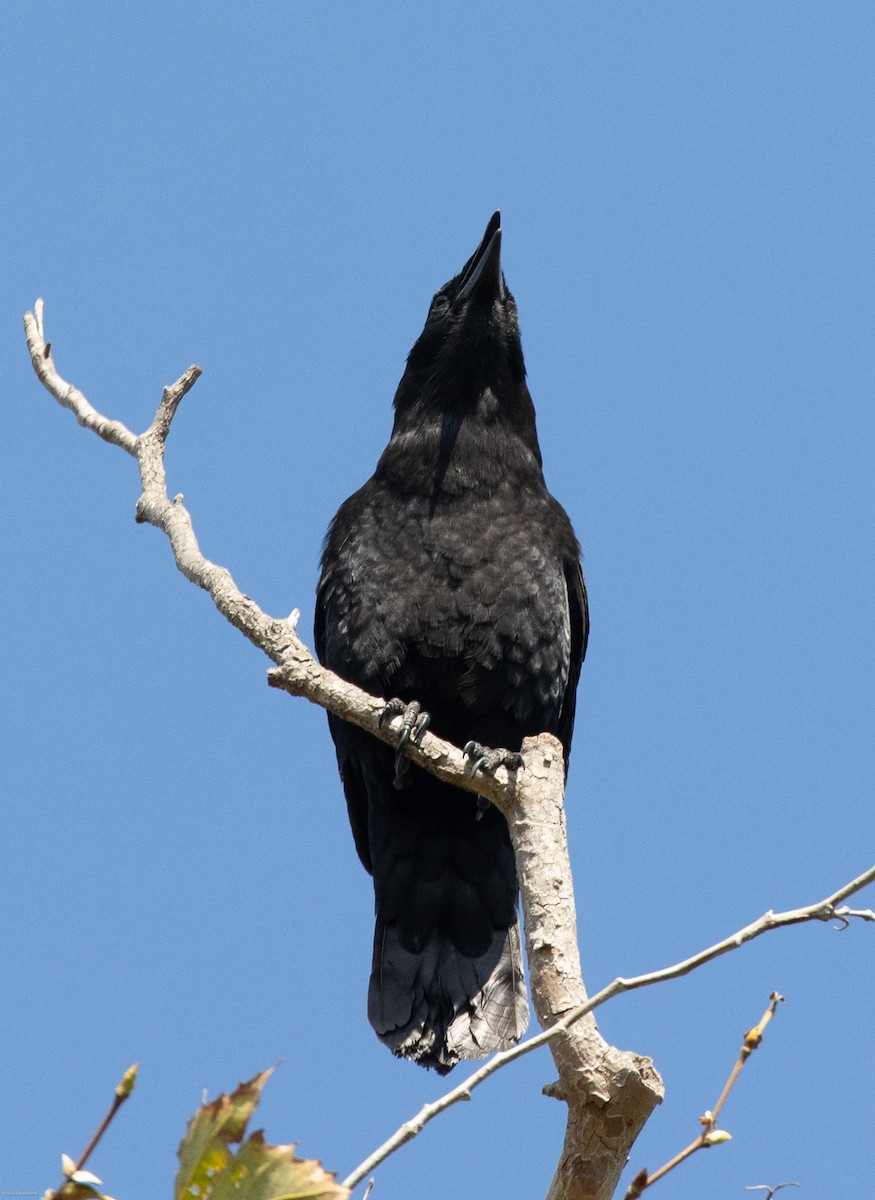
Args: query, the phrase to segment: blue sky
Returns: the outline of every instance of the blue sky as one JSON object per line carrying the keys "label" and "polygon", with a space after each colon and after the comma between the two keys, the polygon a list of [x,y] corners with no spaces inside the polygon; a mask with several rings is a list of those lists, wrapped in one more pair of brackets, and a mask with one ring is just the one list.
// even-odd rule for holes
{"label": "blue sky", "polygon": [[[371,887],[354,854],[324,715],[265,686],[265,663],[176,571],[161,535],[133,523],[138,488],[131,460],[77,428],[31,377],[20,316],[42,294],[57,365],[103,411],[142,431],[165,386],[196,360],[206,373],[184,402],[167,447],[170,489],[184,493],[204,550],[270,613],[299,609],[308,639],[321,537],[338,504],[369,475],[391,428],[391,397],[434,290],[462,265],[495,207],[503,209],[505,271],[519,309],[548,482],[573,517],[584,551],[593,619],[567,802],[585,973],[589,987],[681,959],[762,913],[817,900],[873,862],[875,761],[872,214],[875,22],[870,4],[762,3],[338,5],[25,4],[9,2],[0,92],[3,141],[2,437],[3,675],[3,1019],[0,1023],[0,1191],[38,1192],[58,1182],[60,1152],[79,1153],[130,1061],[143,1061],[139,1088],[90,1164],[118,1200],[169,1194],[178,1140],[198,1101],[283,1058],[259,1113],[268,1133],[344,1174],[442,1087],[436,1078],[393,1059],[371,1034],[364,1012],[372,927]],[[801,1196],[864,1195],[875,1123],[872,1099],[874,932],[816,925],[773,934],[685,980],[614,1001],[600,1019],[609,1040],[654,1057],[669,1089],[629,1164],[654,1168],[691,1138],[773,988],[788,998],[723,1114],[734,1141],[689,1163],[659,1194],[741,1197],[743,1185],[798,1179]],[[554,1077],[548,1054],[539,1052],[484,1087],[381,1169],[375,1199],[543,1194],[559,1150],[564,1113],[539,1090]]]}

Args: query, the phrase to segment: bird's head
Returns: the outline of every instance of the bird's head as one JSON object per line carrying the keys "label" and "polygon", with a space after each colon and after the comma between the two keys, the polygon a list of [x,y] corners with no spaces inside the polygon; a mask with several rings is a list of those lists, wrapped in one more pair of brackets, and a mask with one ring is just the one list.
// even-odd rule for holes
{"label": "bird's head", "polygon": [[522,383],[526,375],[520,340],[516,303],[506,285],[501,265],[501,231],[500,213],[496,211],[490,219],[480,244],[459,273],[438,290],[432,301],[423,331],[410,353],[406,375],[410,383],[417,382],[419,386],[452,381],[457,385],[464,380],[485,385]]}

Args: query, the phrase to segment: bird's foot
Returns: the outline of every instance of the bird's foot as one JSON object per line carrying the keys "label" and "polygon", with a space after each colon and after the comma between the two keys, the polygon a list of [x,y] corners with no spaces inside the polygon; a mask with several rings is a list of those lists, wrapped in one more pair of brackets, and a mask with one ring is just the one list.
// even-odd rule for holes
{"label": "bird's foot", "polygon": [[475,741],[469,741],[463,749],[463,753],[469,760],[465,767],[465,772],[472,779],[480,769],[492,774],[500,767],[504,766],[509,772],[515,772],[523,768],[524,762],[522,754],[518,752],[513,752],[500,748],[495,749],[486,747]]}
{"label": "bird's foot", "polygon": [[378,722],[381,726],[400,714],[402,721],[394,762],[395,777],[392,785],[398,789],[404,789],[410,782],[409,775],[410,763],[405,754],[405,749],[409,743],[417,743],[430,724],[430,715],[422,710],[421,705],[415,701],[407,703],[397,698],[392,698],[386,704]]}
{"label": "bird's foot", "polygon": [[[480,769],[492,774],[502,765],[511,773],[520,770],[524,764],[523,756],[518,752],[512,752],[505,749],[492,749],[472,740],[467,743],[463,749],[463,753],[469,760],[465,767],[466,774],[472,779]],[[484,813],[489,807],[489,801],[482,797],[477,797],[477,810],[475,818],[478,821],[482,819]]]}

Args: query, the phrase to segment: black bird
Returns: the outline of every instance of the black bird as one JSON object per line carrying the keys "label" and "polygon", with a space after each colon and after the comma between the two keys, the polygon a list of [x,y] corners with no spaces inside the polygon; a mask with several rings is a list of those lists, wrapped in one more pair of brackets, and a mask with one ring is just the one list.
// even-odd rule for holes
{"label": "black bird", "polygon": [[[459,274],[437,292],[396,392],[394,431],[371,479],[341,506],[327,533],[318,588],[315,637],[318,656],[328,668],[371,693],[393,698],[386,713],[404,711],[416,737],[429,716],[433,732],[467,749],[473,769],[519,764],[518,753],[489,754],[481,744],[518,751],[523,738],[546,730],[558,736],[569,759],[576,691],[588,633],[587,600],[575,535],[566,513],[546,488],[521,346],[516,306],[500,267],[500,213],[493,214],[480,245]],[[369,1022],[394,1053],[445,1073],[461,1059],[476,1059],[516,1043],[528,1021],[517,912],[517,879],[507,826],[499,811],[433,778],[360,729],[329,715],[356,848],[375,885],[376,926],[368,1005]]]}

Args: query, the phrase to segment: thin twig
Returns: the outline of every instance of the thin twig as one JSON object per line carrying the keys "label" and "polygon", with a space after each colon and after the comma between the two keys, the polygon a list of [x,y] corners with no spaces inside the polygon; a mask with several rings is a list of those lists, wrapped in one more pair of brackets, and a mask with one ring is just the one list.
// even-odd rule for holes
{"label": "thin twig", "polygon": [[762,1200],[771,1200],[777,1191],[790,1186],[797,1187],[801,1185],[797,1182],[787,1181],[774,1186],[766,1185],[746,1185],[744,1189],[749,1191],[762,1190],[768,1193]]}
{"label": "thin twig", "polygon": [[136,436],[119,421],[108,419],[94,409],[83,394],[59,375],[52,360],[50,343],[45,342],[44,327],[44,302],[39,298],[35,304],[33,313],[27,313],[24,318],[26,337],[34,369],[43,384],[59,403],[73,412],[80,425],[90,429],[106,441],[119,446],[132,456],[136,454]]}
{"label": "thin twig", "polygon": [[75,1180],[76,1175],[82,1169],[108,1128],[118,1111],[134,1090],[139,1067],[139,1063],[135,1063],[125,1073],[115,1090],[113,1100],[107,1112],[78,1159],[67,1173],[64,1184],[56,1192],[48,1191],[44,1200],[61,1195],[67,1183]]}
{"label": "thin twig", "polygon": [[875,921],[875,911],[870,909],[858,910],[837,907],[843,900],[875,882],[875,864],[866,871],[824,900],[811,905],[781,913],[770,910],[754,922],[712,946],[672,966],[647,974],[629,978],[619,977],[584,1005],[568,1014],[564,1019],[570,1023],[615,995],[684,976],[705,963],[736,949],[766,932],[787,926],[815,920],[825,921],[840,920],[846,926],[852,917],[867,921]]}
{"label": "thin twig", "polygon": [[697,1138],[651,1175],[644,1169],[635,1176],[625,1195],[624,1200],[638,1200],[644,1191],[698,1151],[730,1140],[731,1135],[717,1128],[718,1117],[744,1066],[751,1054],[761,1043],[764,1030],[774,1015],[778,1003],[785,998],[775,991],[770,997],[769,1006],[758,1024],[745,1034],[738,1057],[715,1105],[700,1118],[700,1124],[704,1127]]}
{"label": "thin twig", "polygon": [[417,1135],[431,1119],[458,1101],[470,1098],[470,1092],[487,1078],[510,1062],[565,1034],[573,1023],[619,994],[686,975],[698,967],[771,930],[812,920],[848,919],[853,916],[875,922],[875,912],[868,910],[837,909],[836,905],[875,881],[875,864],[869,869],[824,900],[808,906],[777,914],[771,911],[729,937],[675,965],[631,978],[619,977],[585,1002],[571,1010],[552,1026],[509,1050],[498,1053],[462,1083],[437,1100],[426,1105],[344,1179],[343,1186],[352,1187],[397,1149]]}
{"label": "thin twig", "polygon": [[149,432],[154,432],[163,445],[166,441],[173,418],[182,399],[198,380],[202,373],[201,367],[192,364],[176,383],[165,388],[162,395],[162,399]]}

